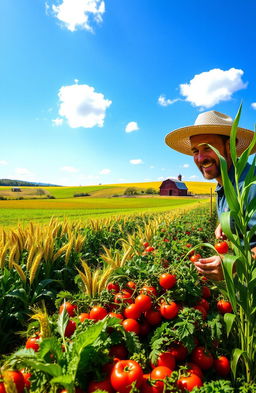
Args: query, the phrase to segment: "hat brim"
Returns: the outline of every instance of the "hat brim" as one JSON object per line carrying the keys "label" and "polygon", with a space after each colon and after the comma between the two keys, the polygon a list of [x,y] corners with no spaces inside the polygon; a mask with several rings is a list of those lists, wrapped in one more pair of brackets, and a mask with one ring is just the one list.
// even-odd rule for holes
{"label": "hat brim", "polygon": [[[166,135],[165,140],[166,144],[173,149],[184,154],[193,156],[191,149],[190,137],[195,135],[206,134],[210,134],[223,135],[230,136],[231,129],[231,125],[195,125],[191,126],[180,128],[173,131]],[[237,153],[239,157],[244,150],[248,147],[253,138],[254,132],[250,130],[239,127],[237,129]],[[256,153],[256,145],[255,145],[250,154]]]}

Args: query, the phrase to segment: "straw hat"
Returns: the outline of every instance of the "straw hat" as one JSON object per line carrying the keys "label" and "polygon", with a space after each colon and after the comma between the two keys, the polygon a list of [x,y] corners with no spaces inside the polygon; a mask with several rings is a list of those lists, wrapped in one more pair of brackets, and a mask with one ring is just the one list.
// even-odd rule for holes
{"label": "straw hat", "polygon": [[[231,129],[233,121],[231,117],[216,111],[210,111],[199,114],[194,124],[194,125],[181,128],[175,130],[166,135],[165,140],[166,144],[175,150],[188,155],[193,155],[191,150],[190,137],[195,135],[206,134],[212,134],[225,135],[230,136]],[[254,133],[253,131],[239,127],[237,127],[237,153],[239,157],[244,150],[248,147],[253,137]],[[256,152],[256,147],[255,145],[251,153],[251,154]]]}

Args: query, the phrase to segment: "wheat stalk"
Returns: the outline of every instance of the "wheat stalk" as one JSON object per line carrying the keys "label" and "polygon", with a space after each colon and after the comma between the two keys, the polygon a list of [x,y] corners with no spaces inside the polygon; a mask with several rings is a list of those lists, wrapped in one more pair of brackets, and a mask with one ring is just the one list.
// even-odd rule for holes
{"label": "wheat stalk", "polygon": [[36,276],[37,271],[42,259],[43,253],[43,252],[41,249],[36,255],[32,263],[31,270],[30,268],[30,273],[29,278],[30,284],[31,286]]}
{"label": "wheat stalk", "polygon": [[18,273],[21,279],[25,284],[26,281],[26,276],[22,269],[20,265],[14,262],[13,261],[13,266]]}

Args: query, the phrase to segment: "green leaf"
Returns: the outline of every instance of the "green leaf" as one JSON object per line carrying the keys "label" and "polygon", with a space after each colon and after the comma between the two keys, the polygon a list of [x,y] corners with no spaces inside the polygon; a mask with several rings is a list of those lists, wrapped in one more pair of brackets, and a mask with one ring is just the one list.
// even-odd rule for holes
{"label": "green leaf", "polygon": [[227,338],[228,337],[232,328],[234,322],[236,318],[236,315],[235,314],[227,313],[224,316],[224,321],[226,325],[227,334]]}
{"label": "green leaf", "polygon": [[234,379],[236,378],[237,363],[238,363],[240,357],[245,354],[245,352],[238,348],[237,348],[233,350],[231,364],[231,369]]}
{"label": "green leaf", "polygon": [[7,297],[20,299],[18,300],[22,301],[25,305],[29,302],[28,301],[27,293],[24,288],[20,288],[15,290],[14,290],[10,292],[5,296]]}
{"label": "green leaf", "polygon": [[236,312],[237,307],[237,303],[235,289],[233,277],[233,269],[234,265],[238,258],[236,255],[225,254],[222,265],[223,269],[224,277],[226,281],[227,290],[229,299],[231,303],[233,311]]}
{"label": "green leaf", "polygon": [[54,377],[61,376],[62,374],[62,370],[61,366],[57,364],[47,363],[40,362],[39,360],[26,359],[25,363],[28,368],[33,368],[31,369],[42,371]]}
{"label": "green leaf", "polygon": [[74,379],[72,375],[60,375],[62,376],[58,376],[51,379],[51,384],[59,384],[65,387],[66,388],[67,388],[71,387],[69,386],[74,384]]}
{"label": "green leaf", "polygon": [[[237,170],[238,178],[240,177],[248,161],[248,158],[250,154],[256,143],[256,131],[253,136],[252,140],[250,144],[247,148],[241,155],[237,164]],[[252,165],[252,166],[250,169],[250,173],[246,174],[248,175],[248,177],[252,175],[253,169],[255,166],[255,156]],[[246,184],[247,182],[249,180],[246,180]]]}
{"label": "green leaf", "polygon": [[65,304],[67,302],[64,302],[64,306],[62,311],[59,315],[57,323],[58,331],[61,336],[63,339],[64,342],[65,340],[65,331],[67,324],[69,320],[69,316],[67,312]]}
{"label": "green leaf", "polygon": [[235,118],[232,125],[230,137],[230,151],[232,160],[234,165],[235,165],[237,161],[236,142],[237,128],[239,121],[241,113],[242,107],[242,103],[239,108]]}
{"label": "green leaf", "polygon": [[238,248],[240,247],[240,242],[237,241],[237,236],[232,233],[231,226],[230,224],[233,216],[234,216],[232,212],[228,211],[221,214],[220,221],[222,230],[231,242]]}

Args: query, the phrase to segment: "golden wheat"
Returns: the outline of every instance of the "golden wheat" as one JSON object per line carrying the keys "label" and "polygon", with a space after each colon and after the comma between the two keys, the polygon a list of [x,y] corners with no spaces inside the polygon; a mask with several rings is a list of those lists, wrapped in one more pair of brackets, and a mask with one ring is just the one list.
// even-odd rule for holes
{"label": "golden wheat", "polygon": [[32,265],[29,273],[29,277],[30,285],[32,284],[36,276],[36,274],[37,272],[42,259],[43,254],[43,250],[39,250],[34,259],[32,263]]}

